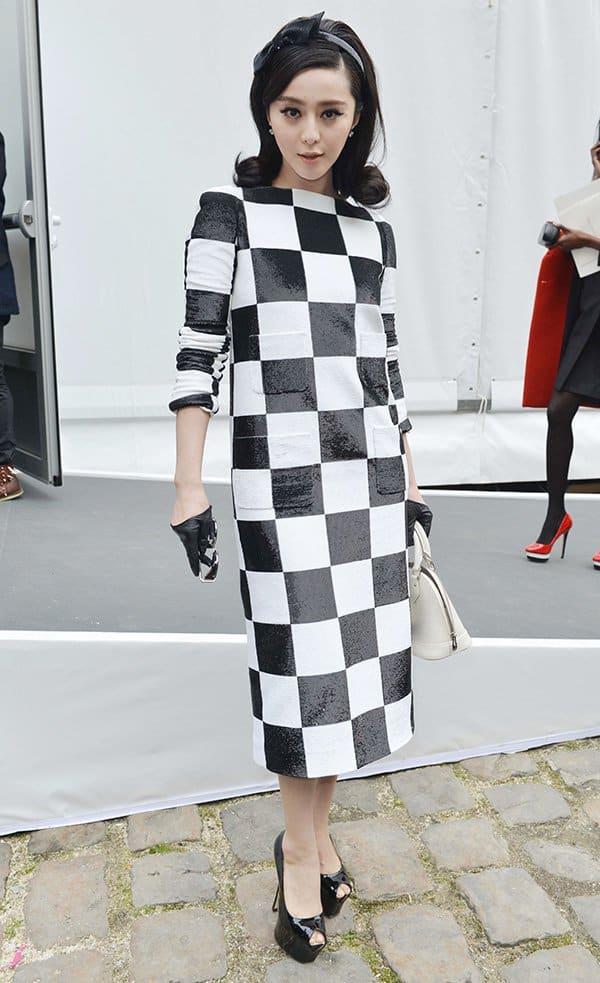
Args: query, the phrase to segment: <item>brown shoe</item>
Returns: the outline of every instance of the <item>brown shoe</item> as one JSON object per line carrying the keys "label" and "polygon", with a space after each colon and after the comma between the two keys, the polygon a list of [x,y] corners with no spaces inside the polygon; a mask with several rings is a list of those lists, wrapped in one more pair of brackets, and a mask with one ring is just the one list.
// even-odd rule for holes
{"label": "brown shoe", "polygon": [[23,494],[23,490],[14,471],[14,467],[9,464],[0,464],[0,502],[16,498]]}

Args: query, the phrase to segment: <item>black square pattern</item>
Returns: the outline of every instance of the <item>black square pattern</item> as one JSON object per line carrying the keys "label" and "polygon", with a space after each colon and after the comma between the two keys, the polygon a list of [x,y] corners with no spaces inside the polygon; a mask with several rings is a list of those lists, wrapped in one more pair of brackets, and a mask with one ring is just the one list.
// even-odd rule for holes
{"label": "black square pattern", "polygon": [[339,723],[350,718],[349,696],[345,671],[314,675],[300,676],[298,680],[302,723],[303,726],[318,726]]}
{"label": "black square pattern", "polygon": [[271,482],[274,508],[276,512],[277,518],[282,518],[284,512],[288,512],[292,515],[297,514],[300,509],[303,515],[312,505],[314,489],[314,469],[312,465],[289,468],[279,468],[271,470]]}
{"label": "black square pattern", "polygon": [[381,279],[383,272],[381,264],[374,260],[362,257],[351,256],[349,261],[351,266],[356,286],[356,302],[362,304],[381,304]]}
{"label": "black square pattern", "polygon": [[307,774],[307,765],[301,728],[277,726],[262,722],[264,738],[265,766],[268,770],[277,774],[302,776]]}
{"label": "black square pattern", "polygon": [[357,509],[352,511],[333,513],[326,515],[327,531],[331,563],[334,565],[353,561],[369,559],[371,554],[369,510],[365,509],[361,510]]}
{"label": "black square pattern", "polygon": [[341,616],[339,620],[343,644],[345,663],[347,667],[378,656],[378,651],[375,614],[374,609],[367,609]]}
{"label": "black square pattern", "polygon": [[237,525],[246,571],[281,571],[282,567],[277,535],[275,520],[254,521],[238,519]]}
{"label": "black square pattern", "polygon": [[307,288],[301,252],[295,250],[285,249],[251,248],[257,303],[263,303],[281,301],[307,301]]}
{"label": "black square pattern", "polygon": [[346,410],[319,411],[319,425],[322,462],[356,459],[364,459],[367,453],[367,449],[364,416],[361,409],[344,409]]}
{"label": "black square pattern", "polygon": [[295,675],[296,670],[294,656],[291,626],[286,624],[266,624],[255,621],[253,625],[255,647],[260,671],[277,675]]}
{"label": "black square pattern", "polygon": [[352,725],[356,758],[358,768],[372,761],[389,755],[391,750],[387,738],[387,729],[385,717],[385,712],[383,708],[375,708],[360,715],[352,720]]}
{"label": "black square pattern", "polygon": [[[302,382],[304,387],[300,390],[294,390],[283,392],[266,392],[265,397],[265,405],[267,414],[289,413],[298,413],[317,410],[317,400],[313,361],[311,359],[308,364],[302,359],[291,359],[290,364],[290,372],[289,379],[293,379],[294,367],[291,362],[299,362],[304,370]],[[263,361],[263,368],[267,364]]]}
{"label": "black square pattern", "polygon": [[262,375],[263,392],[270,395],[285,394],[305,391],[308,385],[310,372],[312,368],[312,359],[306,358],[291,358],[287,359],[273,359],[263,360],[261,365]]}
{"label": "black square pattern", "polygon": [[355,323],[355,305],[343,303],[336,304],[324,302],[309,302],[309,312],[314,357],[356,356],[357,350]]}
{"label": "black square pattern", "polygon": [[293,196],[292,189],[269,186],[264,186],[260,187],[249,187],[242,190],[243,200],[255,203],[276,204],[293,205]]}
{"label": "black square pattern", "polygon": [[268,469],[269,465],[269,458],[268,437],[251,435],[245,436],[234,435],[232,443],[232,465],[234,468],[249,469]]}
{"label": "black square pattern", "polygon": [[271,473],[271,480],[275,518],[284,518],[302,515],[321,515],[324,511],[323,495],[320,465],[308,465],[295,468],[273,469]]}
{"label": "black square pattern", "polygon": [[405,486],[402,462],[399,457],[384,457],[377,459],[369,459],[368,464],[369,501],[371,507],[404,501]]}
{"label": "black square pattern", "polygon": [[251,697],[253,716],[259,720],[262,720],[263,711],[262,696],[259,673],[253,668],[249,667],[249,674]]}
{"label": "black square pattern", "polygon": [[408,594],[406,556],[403,552],[374,557],[371,560],[373,572],[373,582],[375,606],[399,602],[407,598]]}
{"label": "black square pattern", "polygon": [[242,416],[235,416],[233,419],[233,441],[237,438],[258,437],[267,435],[267,421],[266,414],[251,414]]}
{"label": "black square pattern", "polygon": [[251,347],[254,343],[250,339],[254,338],[258,331],[258,312],[256,304],[233,309],[231,314],[232,322],[232,359],[235,363],[247,361],[251,358],[255,358],[256,354],[251,352]]}
{"label": "black square pattern", "polygon": [[402,651],[382,656],[380,662],[384,702],[387,705],[403,699],[411,692],[411,648]]}
{"label": "black square pattern", "polygon": [[186,294],[186,308],[185,323],[209,334],[211,328],[217,333],[222,333],[222,322],[226,321],[229,308],[230,299],[229,295],[196,289],[187,289]]}
{"label": "black square pattern", "polygon": [[357,360],[357,370],[363,384],[364,392],[364,406],[382,405],[386,403],[388,399],[389,385],[385,357],[373,357],[359,356]]}
{"label": "black square pattern", "polygon": [[317,225],[314,220],[314,214],[313,210],[295,207],[295,215],[301,248],[303,251],[343,255],[347,254],[346,248],[338,220],[336,215],[330,214],[322,214]]}
{"label": "black square pattern", "polygon": [[240,591],[245,618],[251,621],[252,619],[252,612],[248,582],[246,572],[241,568],[239,573],[240,583]]}
{"label": "black square pattern", "polygon": [[311,570],[289,571],[284,573],[289,608],[292,623],[314,622],[336,618],[336,609],[334,591],[330,568],[320,568]]}

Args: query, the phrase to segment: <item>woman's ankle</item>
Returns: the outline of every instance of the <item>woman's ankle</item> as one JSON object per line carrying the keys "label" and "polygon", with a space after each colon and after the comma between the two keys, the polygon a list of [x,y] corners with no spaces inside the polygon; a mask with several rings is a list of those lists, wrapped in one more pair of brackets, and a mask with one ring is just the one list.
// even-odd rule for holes
{"label": "woman's ankle", "polygon": [[296,839],[286,831],[283,838],[282,845],[285,861],[290,864],[307,864],[318,862],[318,853],[316,840],[308,839],[304,837]]}

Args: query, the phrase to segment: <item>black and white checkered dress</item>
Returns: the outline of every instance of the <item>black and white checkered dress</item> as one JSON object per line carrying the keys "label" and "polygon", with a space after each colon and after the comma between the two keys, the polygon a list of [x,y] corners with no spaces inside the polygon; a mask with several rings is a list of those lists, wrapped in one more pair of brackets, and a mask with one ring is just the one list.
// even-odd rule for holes
{"label": "black and white checkered dress", "polygon": [[270,187],[244,189],[229,185],[204,190],[185,256],[186,320],[180,331],[176,381],[169,408],[200,405],[213,415],[218,409],[219,382],[230,359],[231,482],[240,569],[240,586],[246,621],[254,728],[254,759],[272,772],[313,778],[347,772],[384,757],[407,742],[413,734],[410,631],[405,534],[406,471],[401,432],[411,428],[405,408],[394,319],[395,242],[391,225],[374,209],[311,191]]}

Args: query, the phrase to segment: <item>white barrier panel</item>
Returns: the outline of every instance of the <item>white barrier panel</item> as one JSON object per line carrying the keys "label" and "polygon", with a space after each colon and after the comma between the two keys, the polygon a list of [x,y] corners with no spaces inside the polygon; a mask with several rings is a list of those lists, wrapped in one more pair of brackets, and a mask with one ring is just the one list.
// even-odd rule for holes
{"label": "white barrier panel", "polygon": [[[25,830],[79,823],[183,804],[209,801],[276,788],[276,777],[252,762],[245,636],[220,635],[48,632],[1,632],[0,637],[0,672],[7,685],[0,722],[0,835]],[[357,775],[382,773],[498,751],[508,751],[599,734],[600,641],[478,639],[470,652],[439,663],[414,662],[416,736],[401,751],[361,770]]]}
{"label": "white barrier panel", "polygon": [[[423,487],[447,484],[530,481],[542,481],[545,477],[546,414],[543,410],[500,411],[496,412],[467,413],[459,412],[410,414],[414,424],[410,439],[418,482]],[[62,443],[64,471],[69,474],[146,478],[172,480],[175,466],[175,419],[164,420],[72,420],[62,424]],[[575,447],[570,469],[570,480],[583,479],[600,474],[600,410],[581,408],[574,421]],[[212,417],[208,428],[203,463],[204,481],[230,482],[230,453],[227,415]]]}

